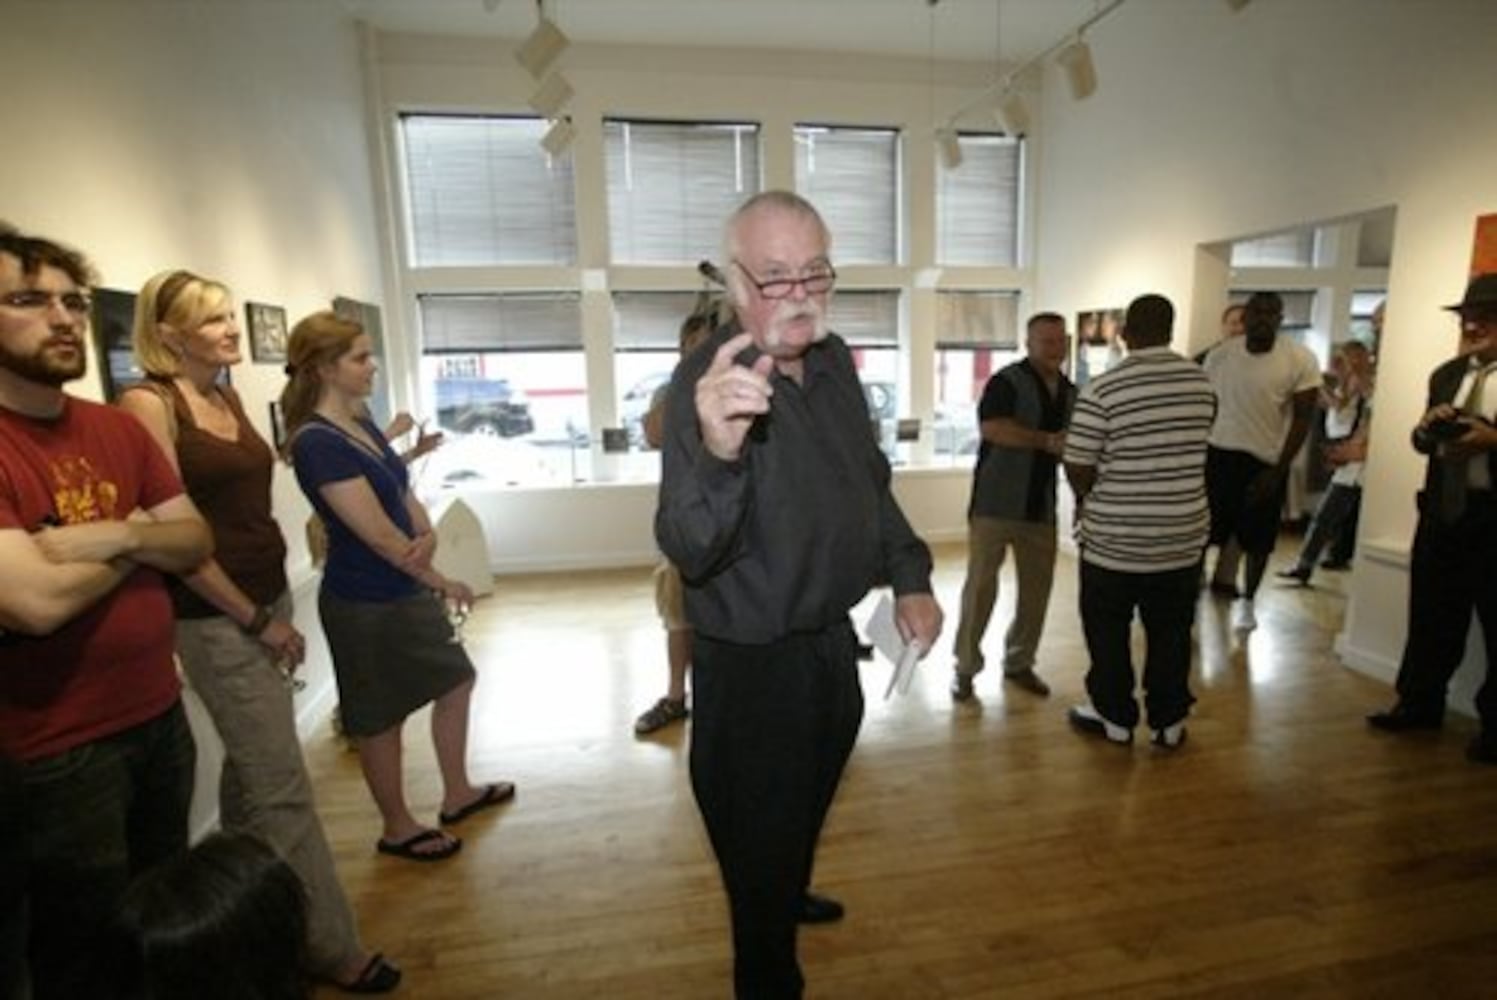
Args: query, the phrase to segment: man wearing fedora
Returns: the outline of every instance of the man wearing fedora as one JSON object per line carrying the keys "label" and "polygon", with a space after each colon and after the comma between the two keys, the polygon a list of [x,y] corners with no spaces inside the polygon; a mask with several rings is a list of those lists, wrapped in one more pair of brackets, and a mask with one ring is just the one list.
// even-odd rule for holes
{"label": "man wearing fedora", "polygon": [[1408,635],[1396,683],[1398,699],[1392,709],[1367,716],[1370,726],[1392,732],[1439,729],[1442,725],[1448,684],[1464,655],[1473,606],[1485,637],[1487,674],[1475,700],[1482,727],[1467,749],[1470,760],[1497,765],[1497,690],[1492,667],[1497,660],[1497,455],[1497,380],[1491,377],[1497,366],[1497,272],[1473,277],[1461,302],[1447,308],[1460,316],[1460,355],[1434,370],[1429,381],[1427,411],[1412,433],[1414,448],[1429,457],[1424,488],[1418,496],[1419,516],[1411,559]]}

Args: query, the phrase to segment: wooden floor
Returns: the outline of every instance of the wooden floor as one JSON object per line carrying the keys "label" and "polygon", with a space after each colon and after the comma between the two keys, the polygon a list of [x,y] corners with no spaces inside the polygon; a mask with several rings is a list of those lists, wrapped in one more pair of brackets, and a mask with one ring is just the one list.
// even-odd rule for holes
{"label": "wooden floor", "polygon": [[[926,661],[909,696],[881,701],[888,663],[866,665],[867,720],[820,849],[816,885],[847,903],[846,921],[801,934],[801,958],[811,998],[1152,997],[1497,997],[1497,770],[1467,763],[1462,751],[1475,723],[1458,716],[1444,733],[1397,738],[1367,731],[1362,714],[1389,701],[1388,687],[1342,668],[1330,649],[1344,609],[1343,575],[1324,573],[1307,592],[1266,582],[1258,600],[1261,626],[1244,646],[1229,635],[1226,603],[1202,598],[1191,739],[1179,754],[1094,743],[1067,730],[1063,710],[1081,697],[1086,658],[1075,607],[1075,563],[1062,556],[1039,668],[1056,689],[1049,700],[1004,691],[992,672],[978,678],[979,705],[953,707],[946,690],[964,550],[951,546],[938,552],[937,591],[949,617],[941,649]],[[403,965],[409,998],[726,998],[731,967],[724,898],[687,783],[687,728],[636,741],[631,720],[664,689],[664,640],[654,613],[648,570],[502,579],[465,628],[479,670],[471,753],[477,777],[518,782],[517,803],[464,824],[465,852],[445,864],[419,865],[373,854],[378,821],[353,755],[325,732],[308,749],[322,812],[367,941]],[[434,816],[439,790],[424,717],[407,723],[408,783],[413,803]],[[997,624],[1012,604],[1006,574]]]}

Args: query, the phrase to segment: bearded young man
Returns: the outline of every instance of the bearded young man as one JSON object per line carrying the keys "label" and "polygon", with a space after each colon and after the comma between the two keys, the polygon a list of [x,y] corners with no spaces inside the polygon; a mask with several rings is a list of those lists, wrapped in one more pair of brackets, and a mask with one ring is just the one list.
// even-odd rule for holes
{"label": "bearded young man", "polygon": [[19,764],[32,1000],[104,995],[89,963],[104,951],[99,941],[115,903],[133,876],[186,847],[195,751],[173,662],[173,613],[161,573],[192,570],[210,553],[212,537],[167,461],[139,423],[124,411],[68,396],[62,387],[85,374],[89,265],[75,252],[0,224],[0,631],[0,754]]}

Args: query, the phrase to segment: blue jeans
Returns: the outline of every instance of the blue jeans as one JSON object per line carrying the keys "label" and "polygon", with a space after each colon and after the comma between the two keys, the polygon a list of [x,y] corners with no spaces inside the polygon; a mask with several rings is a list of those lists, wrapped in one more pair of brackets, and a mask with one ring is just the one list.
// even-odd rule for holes
{"label": "blue jeans", "polygon": [[106,952],[104,939],[111,913],[133,876],[186,848],[196,749],[180,701],[162,715],[134,727],[54,755],[23,763],[25,837],[27,846],[30,960],[33,1000],[60,1000],[108,994],[97,985],[97,958]]}

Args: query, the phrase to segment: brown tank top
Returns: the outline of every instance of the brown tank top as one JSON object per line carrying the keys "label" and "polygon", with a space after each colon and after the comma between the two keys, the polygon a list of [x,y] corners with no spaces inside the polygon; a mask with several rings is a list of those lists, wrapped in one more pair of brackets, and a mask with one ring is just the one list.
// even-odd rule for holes
{"label": "brown tank top", "polygon": [[[271,487],[275,455],[244,414],[238,395],[228,386],[219,387],[238,424],[238,436],[232,442],[199,428],[184,397],[172,379],[150,379],[151,384],[170,399],[176,423],[176,452],[186,490],[214,532],[214,557],[233,582],[258,605],[270,604],[288,588],[284,566],[287,546],[271,513]],[[223,613],[172,576],[170,589],[178,618],[207,618]]]}

